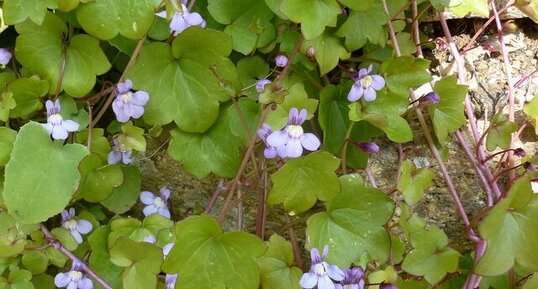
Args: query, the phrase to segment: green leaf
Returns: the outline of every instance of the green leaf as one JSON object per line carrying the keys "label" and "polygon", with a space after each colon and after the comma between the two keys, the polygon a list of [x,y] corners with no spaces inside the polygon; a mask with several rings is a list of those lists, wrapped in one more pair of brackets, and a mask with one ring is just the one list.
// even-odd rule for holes
{"label": "green leaf", "polygon": [[[196,27],[191,27],[181,33],[173,42],[171,47],[164,43],[152,43],[144,45],[137,61],[128,74],[136,89],[142,89],[150,93],[150,99],[145,108],[144,121],[149,124],[167,124],[173,120],[182,131],[200,133],[206,131],[216,121],[219,110],[219,103],[231,98],[226,86],[230,84],[238,89],[239,85],[237,73],[234,65],[227,57],[232,49],[232,39],[222,32]],[[215,68],[217,74],[225,83],[221,83],[209,67]],[[151,79],[148,75],[152,75]]]}
{"label": "green leaf", "polygon": [[32,251],[24,254],[23,255],[21,260],[23,265],[27,269],[35,275],[42,273],[47,269],[48,263],[48,257],[44,254],[42,252],[36,251]]}
{"label": "green leaf", "polygon": [[401,115],[405,113],[407,109],[408,103],[407,97],[403,97],[400,95],[382,90],[377,92],[377,99],[362,106],[359,102],[350,103],[349,119],[353,121],[359,121],[364,120],[384,131],[389,139],[395,142],[404,143],[412,140],[413,136],[411,129],[408,123]]}
{"label": "green leaf", "polygon": [[369,8],[361,11],[352,11],[344,24],[340,27],[336,33],[336,36],[345,37],[345,45],[349,51],[353,51],[363,47],[368,40],[370,43],[379,45],[383,47],[387,41],[387,33],[384,26],[387,22],[389,18],[384,11],[380,3],[378,3]]}
{"label": "green leaf", "polygon": [[87,111],[81,108],[79,111],[77,104],[73,98],[68,95],[64,94],[64,95],[60,96],[60,101],[61,109],[60,113],[64,120],[72,120],[78,123],[80,127],[79,129],[88,127],[89,121],[89,116]]}
{"label": "green leaf", "polygon": [[518,130],[518,127],[516,123],[508,121],[506,117],[502,113],[498,113],[492,118],[489,129],[486,139],[486,147],[488,151],[494,151],[497,147],[501,149],[508,149],[510,145],[512,138],[512,134]]}
{"label": "green leaf", "polygon": [[293,266],[293,252],[291,244],[282,237],[276,234],[273,234],[267,243],[268,248],[264,255],[257,260],[259,270],[261,279],[261,288],[266,289],[300,289],[299,282],[303,272],[297,267]]}
{"label": "green leaf", "polygon": [[347,7],[348,7],[354,10],[364,10],[362,11],[369,9],[375,4],[375,0],[364,0],[360,1],[350,0],[337,0],[341,3]]}
{"label": "green leaf", "polygon": [[33,277],[31,281],[35,289],[54,289],[58,288],[54,285],[54,277],[50,275],[44,273]]}
{"label": "green leaf", "polygon": [[[239,108],[241,112],[242,116],[240,116],[237,110],[236,105],[229,106],[227,110],[228,117],[230,121],[230,127],[232,134],[240,138],[245,146],[248,144],[248,139],[246,134],[245,125],[246,125],[248,132],[249,136],[252,137],[256,134],[256,131],[258,120],[261,115],[261,106],[253,100],[248,98],[240,98],[237,102]],[[241,120],[243,118],[245,123]]]}
{"label": "green leaf", "polygon": [[17,24],[23,22],[29,18],[36,24],[41,25],[44,20],[48,8],[54,9],[57,5],[56,1],[52,0],[43,0],[39,1],[29,0],[5,0],[2,7],[4,19],[7,25],[12,25]]}
{"label": "green leaf", "polygon": [[51,234],[62,244],[62,246],[66,248],[67,250],[72,251],[76,250],[78,246],[78,244],[74,238],[67,229],[60,227],[51,230]]}
{"label": "green leaf", "polygon": [[274,111],[270,110],[267,114],[265,122],[271,126],[273,130],[281,129],[287,124],[288,120],[289,111],[294,107],[299,110],[303,109],[303,108],[307,110],[307,121],[313,117],[317,107],[318,100],[311,98],[309,98],[304,86],[301,82],[297,82],[288,88],[287,94],[284,100]]}
{"label": "green leaf", "polygon": [[397,58],[391,59],[383,63],[380,68],[380,72],[386,75],[385,80],[386,80],[386,84],[389,90],[401,95],[407,97],[409,93],[409,88],[419,87],[421,85],[431,80],[431,76],[426,70],[429,66],[430,62],[427,60],[410,56],[402,56]]}
{"label": "green leaf", "polygon": [[322,34],[326,26],[334,27],[337,23],[337,15],[341,13],[342,11],[338,3],[334,0],[286,0],[281,3],[280,7],[280,11],[292,21],[297,23],[301,23],[301,29],[302,33],[306,39],[313,39]]}
{"label": "green leaf", "polygon": [[257,289],[259,285],[259,275],[255,259],[263,254],[266,248],[261,240],[253,235],[239,231],[235,232],[223,233],[216,220],[207,215],[187,217],[176,225],[177,241],[162,266],[164,272],[171,273],[178,273],[182,281],[175,284],[177,289],[191,288],[204,289],[224,288],[233,289]]}
{"label": "green leaf", "polygon": [[[107,161],[108,154],[111,150],[111,148],[107,138],[103,136],[104,134],[104,129],[100,128],[93,128],[91,132],[91,141],[90,152],[95,154],[99,156],[103,161]],[[76,142],[81,144],[86,145],[88,140],[88,129],[84,129],[77,132],[74,138]]]}
{"label": "green leaf", "polygon": [[141,178],[139,169],[135,166],[125,166],[120,168],[122,169],[124,181],[122,185],[118,187],[113,189],[111,195],[106,199],[101,202],[108,210],[116,214],[121,214],[127,212],[137,201],[140,193],[141,187]]}
{"label": "green leaf", "polygon": [[538,252],[534,249],[538,247],[538,195],[532,193],[530,182],[527,177],[522,177],[515,182],[511,187],[506,197],[499,202],[495,206],[481,224],[479,228],[479,234],[489,243],[486,251],[475,268],[475,273],[486,276],[494,276],[502,274],[508,271],[516,262],[534,271],[538,271]]}
{"label": "green leaf", "polygon": [[327,262],[337,265],[341,268],[348,268],[352,262],[356,262],[365,251],[374,259],[382,263],[388,259],[390,247],[390,239],[388,233],[383,227],[391,218],[394,208],[392,200],[382,192],[374,188],[366,187],[360,175],[345,175],[340,178],[342,192],[327,203],[327,211],[315,214],[307,222],[307,245],[309,249],[316,248],[321,249],[327,244],[330,248]]}
{"label": "green leaf", "polygon": [[157,282],[157,274],[161,271],[160,267],[163,258],[162,251],[159,247],[147,242],[136,242],[127,238],[121,238],[116,241],[114,246],[110,250],[110,258],[111,262],[120,267],[125,267],[122,276],[123,289],[139,289],[156,288]]}
{"label": "green leaf", "polygon": [[241,93],[248,96],[253,99],[257,99],[259,94],[256,90],[255,85],[258,79],[262,79],[268,76],[269,72],[269,65],[260,57],[256,55],[242,58],[237,62],[237,69],[240,81],[243,88]]}
{"label": "green leaf", "polygon": [[34,289],[34,288],[33,284],[29,281],[32,279],[32,273],[26,270],[17,269],[13,269],[9,274],[8,283],[10,284],[9,288],[12,289]]}
{"label": "green leaf", "polygon": [[91,249],[91,253],[89,259],[89,266],[96,274],[105,280],[114,288],[121,288],[121,276],[124,268],[117,266],[110,261],[110,257],[108,245],[108,236],[111,232],[110,225],[98,227],[88,238],[88,242]]}
{"label": "green leaf", "polygon": [[234,50],[242,53],[246,55],[250,53],[257,48],[265,47],[275,39],[276,35],[275,27],[270,21],[274,16],[273,12],[267,6],[264,1],[252,0],[208,0],[208,10],[215,20],[222,24],[228,25],[224,31],[232,37]]}
{"label": "green leaf", "polygon": [[39,99],[48,93],[49,87],[47,80],[41,80],[38,78],[20,78],[8,84],[7,91],[13,93],[13,98],[16,104],[16,107],[10,111],[9,116],[12,118],[27,118],[33,113],[42,109],[44,107]]}
{"label": "green leaf", "polygon": [[153,214],[146,217],[142,222],[137,219],[129,217],[130,218],[118,218],[111,221],[111,228],[112,232],[109,236],[109,243],[112,244],[120,237],[126,237],[138,242],[142,241],[149,235],[158,236],[161,231],[169,231],[173,225],[173,221],[158,214]]}
{"label": "green leaf", "polygon": [[528,117],[529,117],[531,122],[535,128],[535,131],[537,135],[538,133],[538,97],[535,96],[530,102],[525,104],[523,108],[523,110]]}
{"label": "green leaf", "polygon": [[322,151],[318,151],[302,157],[291,159],[277,172],[271,176],[273,186],[267,199],[268,204],[276,204],[283,203],[285,210],[291,214],[295,214],[303,212],[311,208],[315,203],[317,199],[324,201],[328,201],[339,193],[340,189],[339,183],[335,171],[341,162],[330,154]]}
{"label": "green leaf", "polygon": [[412,205],[416,204],[423,196],[425,191],[432,185],[432,180],[435,175],[431,170],[423,169],[418,169],[418,171],[410,160],[406,160],[402,165],[402,174],[398,183],[397,189],[402,192],[405,200],[407,204]]}
{"label": "green leaf", "polygon": [[342,44],[341,39],[332,35],[332,33],[325,32],[318,37],[305,42],[306,47],[312,46],[315,50],[315,59],[319,66],[320,72],[321,75],[325,75],[338,65],[339,59],[347,59],[351,55]]}
{"label": "green leaf", "polygon": [[98,155],[94,154],[90,154],[81,161],[79,166],[79,170],[82,176],[82,177],[77,195],[89,202],[99,202],[108,198],[112,193],[113,189],[119,187],[124,181],[123,174],[120,165],[106,165]]}
{"label": "green leaf", "polygon": [[0,96],[0,120],[4,122],[7,122],[9,118],[10,114],[10,110],[11,110],[16,107],[16,103],[14,99],[13,98],[13,93],[11,92],[3,92]]}
{"label": "green leaf", "polygon": [[16,30],[20,34],[17,38],[15,47],[17,60],[31,72],[39,74],[49,82],[49,93],[54,94],[57,87],[63,62],[65,58],[65,68],[63,76],[62,87],[68,94],[77,97],[84,97],[94,86],[96,81],[95,76],[103,74],[109,70],[111,66],[99,45],[99,40],[84,34],[78,34],[71,37],[67,43],[63,40],[69,32],[63,20],[51,13],[47,13],[41,26],[29,21],[16,25]]}
{"label": "green leaf", "polygon": [[433,113],[431,112],[433,116],[433,123],[436,136],[441,143],[446,143],[448,140],[448,134],[454,132],[467,122],[464,113],[463,101],[467,92],[467,86],[457,84],[457,80],[455,76],[449,76],[442,79],[436,83],[434,90],[440,97],[440,101],[433,105]]}
{"label": "green leaf", "polygon": [[86,32],[100,39],[107,40],[111,39],[120,34],[128,38],[135,39],[140,39],[148,32],[152,25],[155,17],[155,11],[160,1],[150,0],[101,0],[80,5],[75,12],[79,23]]}
{"label": "green leaf", "polygon": [[514,4],[514,6],[530,18],[535,22],[538,22],[538,12],[537,14],[538,8],[538,1],[534,0],[516,0]]}
{"label": "green leaf", "polygon": [[144,129],[133,125],[134,124],[130,121],[121,126],[122,135],[121,133],[118,137],[118,140],[120,143],[125,145],[127,149],[139,151],[146,151],[146,141],[144,135]]}
{"label": "green leaf", "polygon": [[531,278],[527,280],[522,288],[523,289],[531,289],[538,288],[538,273],[536,272],[534,272],[534,274]]}
{"label": "green leaf", "polygon": [[449,6],[451,11],[459,17],[463,17],[471,13],[477,14],[484,17],[489,17],[489,9],[487,0],[450,0]]}
{"label": "green leaf", "polygon": [[8,128],[4,127],[0,127],[0,165],[4,165],[9,161],[11,152],[12,152],[14,142],[16,138],[17,132]]}
{"label": "green leaf", "polygon": [[447,237],[443,231],[433,224],[428,229],[424,229],[410,234],[411,242],[413,249],[405,258],[402,264],[402,269],[414,275],[423,276],[431,284],[435,284],[444,278],[447,273],[451,273],[456,271],[458,267],[458,263],[460,254],[452,248],[447,247],[448,241]]}
{"label": "green leaf", "polygon": [[[0,213],[0,261],[2,258],[16,256],[21,253],[24,249],[27,242],[26,238],[26,234],[20,230],[20,224],[16,222],[14,218],[5,211],[1,210]],[[0,270],[0,274],[1,272],[4,270]]]}
{"label": "green leaf", "polygon": [[229,126],[229,114],[222,112],[217,121],[208,131],[202,134],[184,132],[177,128],[171,132],[172,136],[168,149],[168,152],[173,159],[180,161],[185,169],[190,173],[200,179],[206,177],[211,171],[222,177],[233,178],[237,172],[241,161],[241,157],[239,153],[240,139],[233,135]]}
{"label": "green leaf", "polygon": [[84,146],[77,144],[69,144],[62,147],[61,142],[52,142],[48,133],[39,123],[31,122],[21,128],[15,140],[11,158],[6,166],[3,196],[9,212],[18,218],[23,223],[36,223],[45,221],[50,217],[60,213],[67,205],[80,180],[80,176],[77,168],[78,164],[88,152]]}

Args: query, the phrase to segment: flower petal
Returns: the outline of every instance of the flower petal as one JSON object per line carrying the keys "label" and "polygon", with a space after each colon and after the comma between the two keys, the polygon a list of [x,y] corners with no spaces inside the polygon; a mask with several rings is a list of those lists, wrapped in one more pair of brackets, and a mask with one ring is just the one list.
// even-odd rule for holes
{"label": "flower petal", "polygon": [[115,151],[111,151],[108,155],[108,160],[107,158],[108,164],[117,164],[122,158],[122,153]]}
{"label": "flower petal", "polygon": [[58,287],[64,287],[68,285],[71,280],[69,277],[69,275],[65,273],[59,273],[55,276],[54,280],[54,284]]}
{"label": "flower petal", "polygon": [[45,106],[46,104],[47,115],[50,116],[50,115],[54,114],[54,106],[52,101],[51,100],[47,100]]}
{"label": "flower petal", "polygon": [[322,257],[323,261],[328,255],[329,250],[329,246],[327,245],[325,245],[323,249],[323,253]]}
{"label": "flower petal", "polygon": [[81,219],[77,221],[77,231],[81,233],[81,234],[85,234],[89,233],[92,229],[92,225],[89,221]]}
{"label": "flower petal", "polygon": [[174,36],[176,36],[187,28],[188,28],[188,25],[183,17],[183,13],[185,12],[176,12],[172,18],[171,22],[170,23],[170,29],[174,32]]}
{"label": "flower petal", "polygon": [[131,157],[132,151],[130,150],[122,153],[121,154],[122,162],[127,165],[128,164],[132,163],[133,159]]}
{"label": "flower petal", "polygon": [[124,81],[126,82],[119,82],[117,85],[117,95],[125,94],[125,93],[129,92],[132,87],[132,82],[129,80]]}
{"label": "flower petal", "polygon": [[144,113],[144,108],[145,107],[133,104],[131,105],[132,109],[132,114],[131,116],[135,119],[137,119],[141,117]]}
{"label": "flower petal", "polygon": [[68,135],[66,129],[59,125],[53,125],[52,128],[52,137],[57,140],[63,140],[67,139]]}
{"label": "flower petal", "polygon": [[168,200],[171,192],[170,191],[167,187],[166,188],[165,186],[160,189],[160,195],[163,200],[166,201]]}
{"label": "flower petal", "polygon": [[85,277],[78,282],[78,288],[81,289],[93,289],[93,284],[91,280],[89,278]]}
{"label": "flower petal", "polygon": [[200,25],[205,22],[204,21],[200,14],[195,12],[191,13],[184,12],[184,19],[186,23],[187,23],[189,27],[192,26],[196,26]]}
{"label": "flower petal", "polygon": [[275,147],[266,147],[264,150],[264,155],[267,159],[271,159],[277,156],[277,151]]}
{"label": "flower petal", "polygon": [[300,110],[299,115],[297,120],[298,124],[298,125],[302,125],[306,119],[307,117],[307,110],[303,108],[303,109]]}
{"label": "flower petal", "polygon": [[143,210],[144,215],[147,216],[154,214],[158,212],[158,208],[157,207],[153,205],[148,205],[150,206],[146,206]]}
{"label": "flower petal", "polygon": [[175,244],[173,243],[169,243],[164,246],[163,245],[162,251],[165,258],[168,256],[166,255],[168,255]]}
{"label": "flower petal", "polygon": [[78,282],[72,281],[68,284],[67,289],[77,289],[78,285]]}
{"label": "flower petal", "polygon": [[320,146],[320,142],[319,140],[314,134],[310,133],[304,133],[299,139],[301,143],[304,148],[310,151],[314,151],[318,149]]}
{"label": "flower petal", "polygon": [[294,107],[290,109],[289,113],[288,124],[291,125],[300,125],[297,121],[299,117],[299,113],[297,108]]}
{"label": "flower petal", "polygon": [[71,230],[70,233],[78,244],[81,244],[83,242],[81,234],[77,231],[75,230]]}
{"label": "flower petal", "polygon": [[374,101],[376,98],[376,91],[371,87],[369,87],[364,90],[364,100],[367,101]]}
{"label": "flower petal", "polygon": [[149,100],[149,95],[146,91],[140,90],[133,94],[132,102],[137,105],[144,106]]}
{"label": "flower petal", "polygon": [[78,123],[72,120],[64,120],[62,123],[63,128],[67,131],[69,132],[73,132],[78,131],[79,127],[80,127]]}
{"label": "flower petal", "polygon": [[301,156],[303,152],[303,148],[299,139],[290,139],[286,145],[286,153],[287,157],[293,158]]}
{"label": "flower petal", "polygon": [[339,269],[336,265],[328,265],[327,268],[327,272],[328,276],[334,280],[338,281],[342,281],[343,280],[345,275],[343,271]]}
{"label": "flower petal", "polygon": [[317,264],[322,262],[322,259],[317,248],[312,248],[311,253],[310,251],[311,256],[311,260],[312,264]]}
{"label": "flower petal", "polygon": [[319,276],[317,289],[334,289],[335,287],[333,281],[326,275],[325,275],[320,277]]}
{"label": "flower petal", "polygon": [[277,148],[282,146],[286,144],[287,143],[289,138],[286,132],[282,131],[274,131],[268,136],[266,140],[268,145],[270,146],[277,147]]}
{"label": "flower petal", "polygon": [[140,199],[143,204],[150,205],[154,203],[155,197],[153,193],[148,191],[142,191],[140,195]]}
{"label": "flower petal", "polygon": [[284,145],[276,148],[278,156],[282,158],[286,158],[287,157],[286,150],[286,146]]}
{"label": "flower petal", "polygon": [[385,82],[384,78],[379,75],[372,75],[371,74],[372,82],[371,86],[376,90],[380,90],[385,86]]}
{"label": "flower petal", "polygon": [[166,18],[166,11],[160,11],[162,12],[155,13],[155,15],[161,18],[167,19]]}
{"label": "flower petal", "polygon": [[157,212],[160,215],[168,219],[172,218],[171,217],[170,211],[166,208],[159,208]]}
{"label": "flower petal", "polygon": [[357,101],[357,100],[361,98],[364,92],[362,86],[356,82],[356,83],[353,84],[348,95],[347,99],[351,102]]}
{"label": "flower petal", "polygon": [[301,287],[309,289],[315,287],[318,281],[318,279],[317,275],[313,272],[309,272],[303,274],[300,280],[300,283]]}

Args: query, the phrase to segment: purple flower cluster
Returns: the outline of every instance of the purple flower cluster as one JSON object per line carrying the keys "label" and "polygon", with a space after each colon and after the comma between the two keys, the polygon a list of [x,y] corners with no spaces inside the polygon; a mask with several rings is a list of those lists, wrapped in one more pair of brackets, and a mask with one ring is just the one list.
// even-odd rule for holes
{"label": "purple flower cluster", "polygon": [[124,82],[117,83],[116,92],[116,97],[112,104],[113,111],[116,115],[118,121],[124,123],[129,121],[130,117],[137,119],[143,115],[144,111],[144,106],[149,100],[149,95],[147,92],[140,90],[134,93],[131,91],[132,83],[129,79]]}
{"label": "purple flower cluster", "polygon": [[[169,24],[170,29],[174,36],[178,35],[186,29],[192,26],[199,26],[203,28],[206,26],[206,23],[199,13],[193,12],[194,13],[189,12],[188,8],[182,3],[181,5],[182,11],[175,12],[171,19],[170,26]],[[156,14],[156,16],[166,19],[167,18],[166,11],[162,11]]]}
{"label": "purple flower cluster", "polygon": [[311,250],[311,268],[309,272],[304,273],[300,281],[301,288],[309,289],[317,286],[317,289],[364,289],[365,283],[364,278],[364,269],[357,267],[350,269],[341,270],[335,265],[331,265],[324,261],[328,254],[328,246],[325,246],[321,257],[316,247]]}
{"label": "purple flower cluster", "polygon": [[170,194],[170,190],[164,186],[160,190],[160,196],[155,196],[152,192],[146,191],[141,192],[140,197],[141,202],[147,206],[143,210],[144,215],[148,216],[152,214],[157,214],[161,215],[166,218],[170,219],[171,215],[168,206],[168,201]]}
{"label": "purple flower cluster", "polygon": [[385,82],[384,78],[379,75],[369,75],[372,69],[372,65],[370,65],[367,70],[363,68],[359,70],[359,72],[352,73],[351,77],[354,82],[350,91],[348,95],[348,100],[352,102],[359,100],[363,95],[365,101],[372,101],[376,99],[376,91],[380,90],[385,86]]}
{"label": "purple flower cluster", "polygon": [[83,219],[77,220],[74,219],[75,213],[75,208],[71,208],[68,210],[61,211],[62,223],[61,227],[67,229],[73,237],[78,244],[81,244],[83,240],[81,234],[88,234],[92,229],[92,224],[88,221]]}
{"label": "purple flower cluster", "polygon": [[53,102],[49,100],[46,101],[47,117],[47,123],[43,124],[42,125],[54,139],[59,140],[59,139],[64,140],[68,137],[68,132],[76,132],[79,128],[79,124],[74,121],[70,120],[64,120],[60,113],[60,103],[58,99]]}
{"label": "purple flower cluster", "polygon": [[93,284],[91,280],[87,278],[85,274],[82,270],[82,263],[76,259],[73,263],[71,270],[65,273],[59,273],[55,276],[54,280],[54,284],[59,288],[65,287],[68,289],[93,289]]}
{"label": "purple flower cluster", "polygon": [[264,154],[266,158],[272,158],[277,155],[283,158],[293,158],[301,156],[303,152],[303,148],[310,151],[316,151],[320,146],[320,141],[313,133],[305,133],[301,126],[306,119],[307,115],[306,109],[303,109],[299,112],[297,108],[292,108],[289,113],[288,125],[282,131],[272,131],[271,127],[266,124],[257,131],[258,136],[263,140],[266,145],[266,148]]}

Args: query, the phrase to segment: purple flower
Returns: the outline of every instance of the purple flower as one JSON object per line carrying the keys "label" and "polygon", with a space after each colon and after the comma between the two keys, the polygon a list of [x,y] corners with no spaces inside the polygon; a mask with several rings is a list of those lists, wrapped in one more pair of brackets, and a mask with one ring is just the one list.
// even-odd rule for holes
{"label": "purple flower", "polygon": [[129,79],[124,82],[117,83],[116,97],[112,104],[113,111],[116,115],[118,121],[124,123],[128,121],[132,117],[136,119],[140,118],[144,112],[144,106],[149,100],[149,95],[147,92],[140,90],[134,93],[131,91],[132,83]]}
{"label": "purple flower", "polygon": [[132,163],[132,157],[131,159],[132,150],[126,148],[125,144],[124,144],[119,141],[117,137],[114,137],[113,140],[114,146],[113,144],[112,151],[109,153],[108,158],[108,164],[116,164],[120,162],[121,160],[125,165]]}
{"label": "purple flower", "polygon": [[60,103],[58,99],[54,102],[48,100],[46,101],[47,117],[47,123],[43,124],[42,125],[54,139],[58,140],[60,139],[65,140],[68,136],[68,132],[76,132],[79,128],[79,124],[74,121],[70,120],[63,120],[63,118],[60,114]]}
{"label": "purple flower", "polygon": [[282,67],[282,68],[287,66],[289,61],[287,57],[283,54],[280,54],[275,57],[275,63],[277,67]]}
{"label": "purple flower", "polygon": [[75,212],[75,208],[70,208],[69,211],[65,210],[61,211],[62,223],[61,227],[67,229],[73,237],[78,244],[82,244],[82,238],[81,234],[85,234],[89,233],[92,229],[92,225],[89,221],[82,219],[78,220],[74,220]]}
{"label": "purple flower", "polygon": [[424,103],[438,103],[440,100],[440,96],[436,93],[432,91],[426,94],[419,99],[419,102]]}
{"label": "purple flower", "polygon": [[8,64],[10,61],[12,57],[12,54],[8,49],[0,48],[0,65],[4,66]]}
{"label": "purple flower", "polygon": [[304,273],[300,281],[301,287],[306,288],[314,288],[317,284],[317,289],[334,289],[336,288],[333,280],[338,281],[342,281],[344,278],[344,272],[335,265],[331,265],[324,261],[324,260],[328,254],[328,246],[325,246],[323,252],[323,256],[320,256],[318,251],[315,247],[311,251],[311,260],[312,262],[310,272]]}
{"label": "purple flower", "polygon": [[144,216],[148,216],[156,213],[166,218],[170,219],[171,215],[168,206],[168,199],[170,195],[170,190],[163,186],[160,190],[160,196],[155,196],[152,192],[146,191],[141,192],[140,196],[140,200],[147,206],[143,209]]}
{"label": "purple flower", "polygon": [[343,270],[344,274],[344,278],[341,284],[337,284],[335,288],[338,289],[362,289],[364,288],[365,282],[362,278],[364,274],[364,270],[363,269],[359,267],[354,267],[356,268],[349,269],[345,269]]}
{"label": "purple flower", "polygon": [[320,145],[319,139],[313,133],[304,133],[303,129],[301,126],[306,119],[307,113],[306,109],[302,109],[299,113],[297,108],[292,108],[289,113],[289,120],[287,125],[284,130],[272,132],[266,139],[267,145],[270,146],[275,147],[279,156],[283,158],[287,157],[292,158],[301,156],[303,152],[303,147],[310,151],[314,151],[318,149]]}
{"label": "purple flower", "polygon": [[366,153],[371,154],[375,154],[379,152],[380,150],[379,146],[374,142],[370,142],[366,143],[362,142],[356,142],[353,144]]}
{"label": "purple flower", "polygon": [[[206,23],[199,13],[194,12],[190,13],[186,6],[182,2],[182,11],[178,12],[175,12],[172,18],[169,27],[175,37],[189,27],[194,26],[199,26],[203,28],[206,26]],[[162,11],[156,14],[157,16],[166,19],[166,11]]]}
{"label": "purple flower", "polygon": [[385,82],[384,78],[379,75],[369,75],[372,69],[372,65],[370,65],[367,70],[363,68],[356,72],[351,75],[351,78],[355,81],[348,95],[348,100],[352,102],[356,101],[364,95],[364,99],[367,101],[372,101],[376,99],[376,91],[381,90],[385,86]]}
{"label": "purple flower", "polygon": [[93,284],[91,280],[85,276],[85,275],[82,271],[82,265],[79,260],[74,260],[71,270],[65,273],[59,273],[55,276],[54,281],[55,285],[59,288],[63,287],[67,287],[69,289],[93,289]]}
{"label": "purple flower", "polygon": [[268,84],[272,82],[271,81],[267,79],[261,79],[256,82],[256,91],[260,93],[264,91],[264,86]]}
{"label": "purple flower", "polygon": [[264,151],[264,156],[269,159],[270,159],[274,158],[277,154],[277,148],[273,146],[270,146],[267,142],[267,137],[273,132],[271,128],[268,124],[264,123],[262,128],[258,129],[257,133],[260,138],[265,143],[266,147]]}
{"label": "purple flower", "polygon": [[173,289],[175,288],[175,284],[177,280],[178,276],[178,274],[166,274],[165,279],[165,281],[166,289]]}

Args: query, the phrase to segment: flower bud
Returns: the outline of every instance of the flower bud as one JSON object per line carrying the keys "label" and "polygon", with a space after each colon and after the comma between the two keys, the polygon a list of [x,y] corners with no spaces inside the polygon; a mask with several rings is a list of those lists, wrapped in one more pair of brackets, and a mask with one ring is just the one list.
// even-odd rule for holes
{"label": "flower bud", "polygon": [[283,54],[280,54],[275,57],[275,63],[277,67],[282,67],[282,68],[287,66],[289,61],[287,57]]}
{"label": "flower bud", "polygon": [[514,154],[517,156],[521,157],[525,157],[526,155],[526,153],[524,149],[522,148],[516,148],[518,149],[514,149]]}
{"label": "flower bud", "polygon": [[313,46],[309,46],[306,51],[306,53],[307,57],[312,58],[314,58],[315,54],[315,48]]}
{"label": "flower bud", "polygon": [[374,142],[370,142],[366,143],[362,142],[355,142],[354,145],[356,146],[364,152],[370,154],[375,154],[379,152],[380,150],[379,146]]}
{"label": "flower bud", "polygon": [[3,65],[7,65],[10,61],[12,57],[12,54],[8,49],[0,48],[0,65],[5,66]]}

